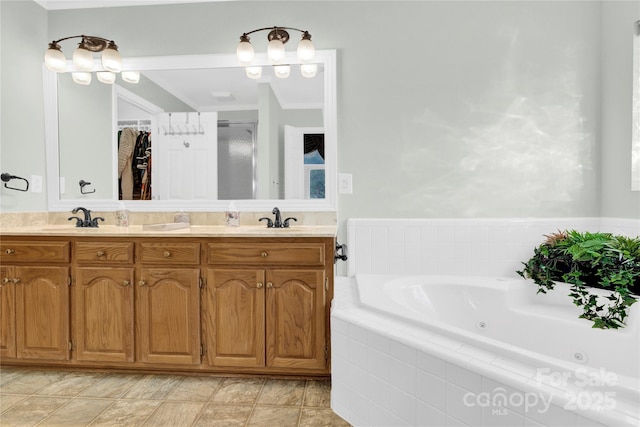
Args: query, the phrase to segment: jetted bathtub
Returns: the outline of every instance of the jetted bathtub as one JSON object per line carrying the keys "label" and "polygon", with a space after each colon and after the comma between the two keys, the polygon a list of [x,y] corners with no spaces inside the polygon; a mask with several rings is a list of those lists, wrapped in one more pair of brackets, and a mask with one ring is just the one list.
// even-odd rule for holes
{"label": "jetted bathtub", "polygon": [[358,275],[337,279],[332,310],[332,408],[353,425],[458,425],[481,426],[485,425],[638,426],[640,422],[640,303],[633,305],[626,327],[616,330],[593,329],[590,321],[579,318],[581,310],[573,304],[566,284],[559,284],[547,294],[536,294],[537,288],[532,281],[519,278],[486,278],[482,277]]}

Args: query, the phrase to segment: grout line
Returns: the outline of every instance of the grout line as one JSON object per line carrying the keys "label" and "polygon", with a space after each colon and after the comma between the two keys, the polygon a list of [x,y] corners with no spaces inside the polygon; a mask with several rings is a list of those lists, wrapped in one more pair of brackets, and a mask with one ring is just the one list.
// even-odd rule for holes
{"label": "grout line", "polygon": [[266,383],[266,379],[263,379],[261,387],[254,401],[250,412],[245,422],[244,426],[247,427],[254,413],[257,404],[260,397],[261,396],[264,389]]}
{"label": "grout line", "polygon": [[300,413],[299,413],[297,425],[299,427],[301,423],[303,411],[305,407],[305,402],[307,391],[309,384],[309,380],[305,380],[305,384],[301,401]]}

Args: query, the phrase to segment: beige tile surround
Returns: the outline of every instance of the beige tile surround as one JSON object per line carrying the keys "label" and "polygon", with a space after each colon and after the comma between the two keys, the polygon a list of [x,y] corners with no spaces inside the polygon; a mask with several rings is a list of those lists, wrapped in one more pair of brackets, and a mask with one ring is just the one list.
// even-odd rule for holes
{"label": "beige tile surround", "polygon": [[[65,225],[71,222],[67,219],[73,215],[69,212],[0,212],[0,229],[15,227],[30,226]],[[337,225],[337,215],[335,211],[321,212],[290,212],[282,211],[283,216],[297,218],[298,222],[292,222],[292,226],[299,225],[311,226],[320,225]],[[130,225],[166,223],[173,222],[177,212],[129,212]],[[190,221],[191,225],[225,225],[224,212],[189,212]],[[273,218],[272,212],[240,212],[240,225],[260,225],[259,218],[266,217]],[[102,217],[106,220],[99,224],[115,225],[115,212],[108,212],[92,211],[92,217]]]}

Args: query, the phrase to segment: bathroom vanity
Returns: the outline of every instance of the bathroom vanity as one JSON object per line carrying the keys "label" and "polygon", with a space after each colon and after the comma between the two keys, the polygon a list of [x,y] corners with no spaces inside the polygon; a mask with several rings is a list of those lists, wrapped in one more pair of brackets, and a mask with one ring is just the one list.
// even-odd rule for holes
{"label": "bathroom vanity", "polygon": [[155,371],[323,376],[330,374],[329,308],[333,293],[335,238],[335,226],[313,226],[276,230],[253,226],[230,229],[222,226],[194,226],[181,230],[147,232],[137,225],[125,229],[104,225],[97,229],[76,229],[65,225],[39,228],[24,227],[2,231],[0,259],[0,357],[2,364]]}

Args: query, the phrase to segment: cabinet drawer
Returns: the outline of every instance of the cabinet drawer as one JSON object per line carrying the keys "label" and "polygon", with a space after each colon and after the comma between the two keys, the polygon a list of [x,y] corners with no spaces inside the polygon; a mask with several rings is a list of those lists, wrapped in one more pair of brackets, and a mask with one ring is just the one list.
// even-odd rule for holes
{"label": "cabinet drawer", "polygon": [[66,241],[56,242],[39,242],[35,241],[21,242],[3,241],[0,245],[1,250],[0,255],[0,259],[1,263],[21,262],[39,263],[54,262],[68,262],[70,257],[70,242]]}
{"label": "cabinet drawer", "polygon": [[133,262],[134,243],[130,242],[77,242],[75,245],[76,258],[78,263],[98,263],[121,264],[129,264]]}
{"label": "cabinet drawer", "polygon": [[139,261],[143,263],[181,264],[198,264],[200,261],[200,243],[138,243],[138,253]]}
{"label": "cabinet drawer", "polygon": [[314,244],[306,243],[209,243],[207,248],[209,264],[224,264],[233,263],[267,265],[324,265],[325,261],[324,253],[325,249],[322,243]]}

